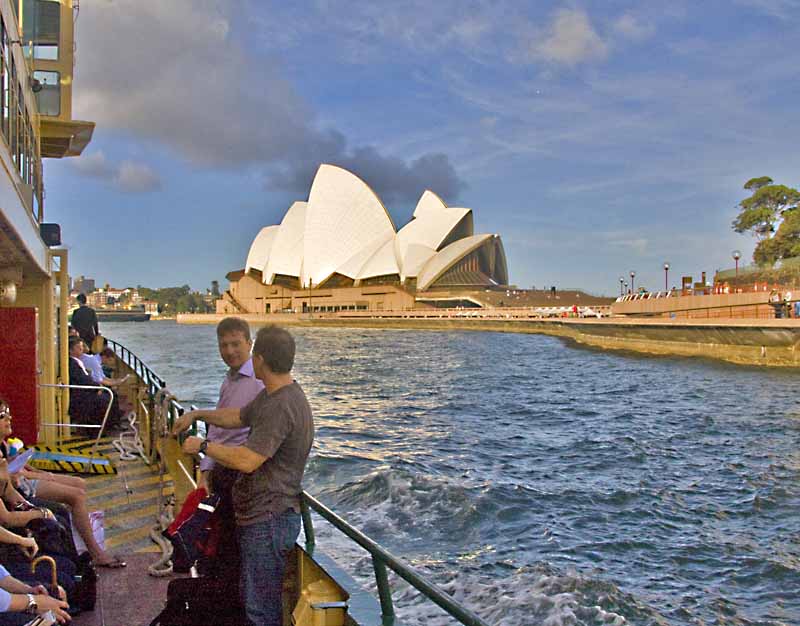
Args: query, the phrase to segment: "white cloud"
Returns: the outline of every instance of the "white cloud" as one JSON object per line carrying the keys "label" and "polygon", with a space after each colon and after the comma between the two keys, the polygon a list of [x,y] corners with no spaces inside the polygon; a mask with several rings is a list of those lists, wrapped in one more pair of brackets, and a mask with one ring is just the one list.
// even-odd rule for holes
{"label": "white cloud", "polygon": [[154,191],[160,189],[162,185],[162,181],[156,172],[148,165],[125,160],[121,164],[115,178],[115,182],[119,187],[123,191],[131,193],[140,193]]}
{"label": "white cloud", "polygon": [[126,193],[143,193],[157,190],[161,188],[162,182],[158,174],[148,165],[130,160],[126,160],[118,165],[109,161],[103,151],[96,151],[71,160],[70,165],[81,175],[92,178],[98,179]]}
{"label": "white cloud", "polygon": [[637,18],[630,14],[624,14],[615,21],[614,26],[614,31],[624,38],[636,41],[642,41],[652,36],[655,30],[652,25],[643,23]]}
{"label": "white cloud", "polygon": [[750,7],[769,16],[782,20],[797,19],[800,14],[800,1],[796,0],[735,0],[738,4]]}
{"label": "white cloud", "polygon": [[[321,129],[313,110],[288,81],[277,58],[242,48],[253,27],[239,0],[98,0],[81,10],[74,108],[76,115],[97,121],[98,126],[168,147],[195,166],[234,169],[256,168],[269,184],[292,185],[292,191],[306,192],[317,164],[324,161],[352,166],[357,174],[376,163],[360,161],[359,155],[368,155],[386,166],[401,163],[405,168],[391,170],[399,175],[382,177],[383,187],[374,186],[381,195],[416,199],[423,189],[407,189],[410,179],[439,190],[445,195],[456,196],[462,184],[445,155],[422,154],[405,161],[366,146],[350,146],[344,136],[334,129]],[[138,168],[120,168],[118,182],[129,190],[151,189],[156,178]],[[441,166],[409,179],[407,169],[418,170],[413,159],[432,160]]]}
{"label": "white cloud", "polygon": [[71,161],[70,164],[77,170],[79,174],[89,177],[103,179],[113,179],[115,172],[114,168],[108,161],[103,151],[96,151],[92,153],[85,154]]}
{"label": "white cloud", "polygon": [[608,56],[608,46],[594,29],[586,12],[579,9],[561,9],[555,14],[545,39],[533,45],[532,50],[534,57],[538,57],[551,62],[573,66],[586,62],[602,60]]}

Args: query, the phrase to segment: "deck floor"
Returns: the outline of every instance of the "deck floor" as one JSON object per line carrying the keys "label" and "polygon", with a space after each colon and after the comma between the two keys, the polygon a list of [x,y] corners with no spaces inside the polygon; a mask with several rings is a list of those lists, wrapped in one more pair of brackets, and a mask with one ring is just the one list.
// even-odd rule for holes
{"label": "deck floor", "polygon": [[169,474],[161,484],[157,466],[149,466],[140,460],[122,462],[112,445],[112,436],[102,439],[98,452],[110,456],[118,472],[110,475],[83,475],[88,487],[89,510],[103,510],[106,549],[121,557],[128,563],[127,567],[119,569],[98,568],[98,600],[94,611],[77,615],[71,623],[75,626],[147,626],[163,607],[166,600],[166,588],[172,577],[154,577],[148,574],[148,567],[157,561],[160,555],[159,549],[148,535],[157,521],[159,492],[165,497],[172,496],[173,488]]}

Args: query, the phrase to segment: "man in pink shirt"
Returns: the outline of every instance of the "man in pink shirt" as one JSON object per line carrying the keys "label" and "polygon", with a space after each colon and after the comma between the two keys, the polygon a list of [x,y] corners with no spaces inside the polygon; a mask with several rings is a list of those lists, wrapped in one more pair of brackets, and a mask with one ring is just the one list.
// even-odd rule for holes
{"label": "man in pink shirt", "polygon": [[[221,358],[229,368],[221,387],[217,408],[242,408],[251,402],[264,388],[263,383],[255,377],[251,355],[252,343],[249,326],[246,321],[236,317],[229,317],[221,320],[217,327],[218,346]],[[210,456],[205,456],[200,462],[201,477],[198,486],[203,486],[209,491],[220,495],[221,499],[219,509],[222,522],[222,530],[219,548],[220,559],[228,565],[238,566],[238,547],[235,537],[235,524],[231,499],[231,490],[240,472],[216,463]],[[250,428],[226,429],[208,424],[207,440],[230,446],[242,445],[248,438]]]}

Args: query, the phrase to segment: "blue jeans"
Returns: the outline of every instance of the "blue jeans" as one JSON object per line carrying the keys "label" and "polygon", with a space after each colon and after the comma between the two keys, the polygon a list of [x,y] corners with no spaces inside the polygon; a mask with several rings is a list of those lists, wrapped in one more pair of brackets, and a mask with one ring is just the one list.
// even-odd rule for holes
{"label": "blue jeans", "polygon": [[301,516],[290,509],[264,521],[249,525],[238,527],[239,542],[241,555],[242,591],[247,615],[254,626],[283,626],[282,606],[282,586],[287,556],[293,547],[299,534],[301,522]]}

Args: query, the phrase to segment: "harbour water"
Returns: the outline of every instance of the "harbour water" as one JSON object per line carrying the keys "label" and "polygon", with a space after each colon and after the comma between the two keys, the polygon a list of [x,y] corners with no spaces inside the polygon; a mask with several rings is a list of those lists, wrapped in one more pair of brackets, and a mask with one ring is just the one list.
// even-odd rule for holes
{"label": "harbour water", "polygon": [[[317,435],[305,488],[399,556],[411,562],[494,625],[681,624],[800,624],[800,410],[797,403],[797,375],[789,371],[757,369],[694,359],[642,357],[570,347],[553,337],[514,334],[297,328],[296,377],[306,390],[315,413]],[[214,327],[152,322],[139,324],[107,323],[100,330],[133,350],[167,381],[182,403],[213,405],[225,368],[218,355]],[[318,545],[350,570],[366,586],[373,586],[370,558],[320,521]],[[398,614],[406,624],[447,624],[451,621],[396,580]]]}

